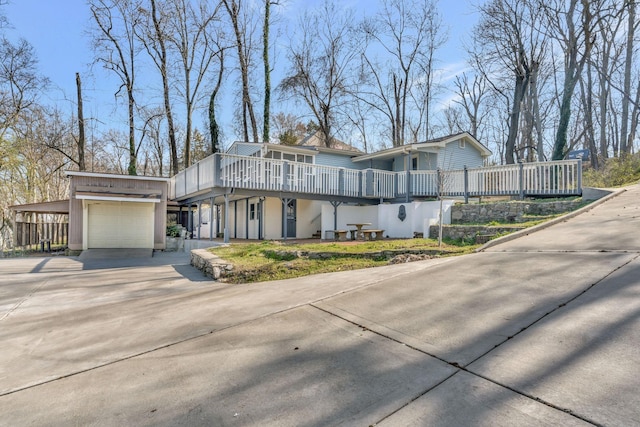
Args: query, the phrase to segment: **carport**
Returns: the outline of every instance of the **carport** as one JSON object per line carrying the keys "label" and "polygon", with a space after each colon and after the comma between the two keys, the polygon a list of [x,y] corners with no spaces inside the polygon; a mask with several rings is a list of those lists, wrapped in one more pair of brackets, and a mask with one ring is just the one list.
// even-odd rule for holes
{"label": "carport", "polygon": [[66,245],[68,242],[68,232],[69,200],[64,200],[8,206],[12,213],[13,248],[38,247],[39,245],[42,250],[49,250],[52,245]]}

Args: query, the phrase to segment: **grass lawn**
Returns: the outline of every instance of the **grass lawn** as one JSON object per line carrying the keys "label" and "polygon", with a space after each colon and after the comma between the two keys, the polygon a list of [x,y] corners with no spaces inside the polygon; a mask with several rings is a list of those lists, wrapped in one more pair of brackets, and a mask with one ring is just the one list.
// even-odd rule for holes
{"label": "grass lawn", "polygon": [[406,262],[408,256],[419,259],[466,254],[474,251],[480,245],[471,245],[460,243],[443,243],[442,247],[438,247],[437,241],[432,239],[402,239],[394,240],[363,242],[284,243],[279,241],[267,241],[256,243],[235,243],[231,246],[208,249],[213,253],[234,265],[233,271],[225,275],[224,281],[231,283],[246,283],[285,279],[321,273],[351,270],[386,265],[391,263]]}

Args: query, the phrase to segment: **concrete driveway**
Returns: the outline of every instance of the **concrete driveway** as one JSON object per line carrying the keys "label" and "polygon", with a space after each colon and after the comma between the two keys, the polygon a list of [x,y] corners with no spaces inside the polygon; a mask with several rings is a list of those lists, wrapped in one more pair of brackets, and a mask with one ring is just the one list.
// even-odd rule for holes
{"label": "concrete driveway", "polygon": [[164,254],[155,258],[100,261],[71,258],[0,259],[0,425],[271,425],[284,426],[367,425],[403,426],[498,425],[640,425],[640,260],[640,189],[634,188],[573,219],[474,255],[252,285],[223,285],[210,282],[190,267],[185,256]]}

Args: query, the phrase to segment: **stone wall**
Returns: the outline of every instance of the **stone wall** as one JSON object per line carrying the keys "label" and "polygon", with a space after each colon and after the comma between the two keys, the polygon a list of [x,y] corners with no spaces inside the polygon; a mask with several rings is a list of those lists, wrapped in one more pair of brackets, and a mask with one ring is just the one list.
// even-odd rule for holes
{"label": "stone wall", "polygon": [[467,224],[472,223],[477,224],[488,223],[493,221],[522,222],[530,220],[522,217],[526,215],[544,216],[555,215],[568,212],[578,208],[583,204],[582,200],[572,200],[570,201],[534,202],[519,201],[482,204],[457,204],[452,207],[451,219],[453,224]]}
{"label": "stone wall", "polygon": [[[524,227],[510,226],[486,226],[476,225],[472,226],[468,225],[443,225],[443,238],[457,240],[471,240],[477,243],[485,243],[493,237],[499,234],[510,233],[524,229]],[[438,226],[436,225],[430,226],[429,237],[433,239],[438,239]]]}
{"label": "stone wall", "polygon": [[191,251],[191,265],[200,270],[207,276],[217,280],[225,276],[230,271],[233,269],[233,265],[208,251],[205,249],[195,249]]}

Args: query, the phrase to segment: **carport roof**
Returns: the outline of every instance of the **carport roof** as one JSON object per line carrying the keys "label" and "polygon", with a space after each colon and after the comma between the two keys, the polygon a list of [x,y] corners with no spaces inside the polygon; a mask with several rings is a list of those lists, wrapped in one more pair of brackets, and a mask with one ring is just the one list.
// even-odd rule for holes
{"label": "carport roof", "polygon": [[9,206],[9,210],[10,209],[16,212],[27,212],[49,214],[69,214],[69,201],[67,198],[66,200],[52,201],[47,202],[33,203]]}

